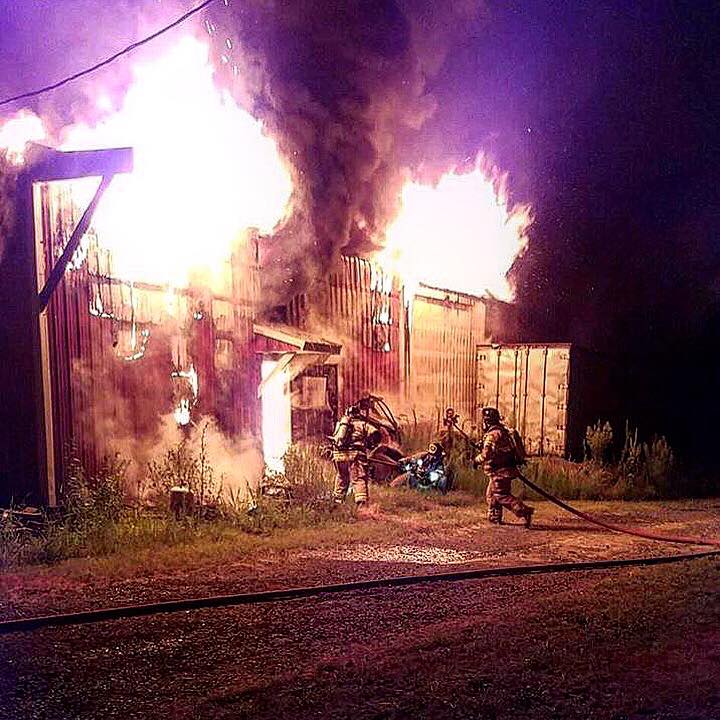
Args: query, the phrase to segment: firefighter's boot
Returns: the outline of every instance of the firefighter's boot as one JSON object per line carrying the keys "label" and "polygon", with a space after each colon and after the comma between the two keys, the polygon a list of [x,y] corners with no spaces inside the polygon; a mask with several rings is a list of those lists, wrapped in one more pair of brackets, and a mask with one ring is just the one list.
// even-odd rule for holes
{"label": "firefighter's boot", "polygon": [[367,501],[361,500],[356,502],[356,517],[359,519],[367,519],[371,518],[374,514]]}
{"label": "firefighter's boot", "polygon": [[489,523],[493,524],[502,525],[502,508],[499,506],[491,506],[488,511],[488,519]]}

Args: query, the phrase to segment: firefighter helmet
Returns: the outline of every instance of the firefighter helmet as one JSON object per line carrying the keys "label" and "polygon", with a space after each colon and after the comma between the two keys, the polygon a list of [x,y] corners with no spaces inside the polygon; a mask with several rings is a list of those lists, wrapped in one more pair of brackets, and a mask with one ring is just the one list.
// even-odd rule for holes
{"label": "firefighter helmet", "polygon": [[360,412],[364,411],[366,412],[370,410],[372,406],[372,401],[370,397],[364,397],[357,401],[356,406]]}
{"label": "firefighter helmet", "polygon": [[428,447],[428,452],[432,455],[442,455],[443,451],[442,443],[438,442],[431,442]]}
{"label": "firefighter helmet", "polygon": [[499,412],[496,408],[492,407],[486,407],[482,409],[482,417],[483,427],[486,429],[500,423],[500,416]]}

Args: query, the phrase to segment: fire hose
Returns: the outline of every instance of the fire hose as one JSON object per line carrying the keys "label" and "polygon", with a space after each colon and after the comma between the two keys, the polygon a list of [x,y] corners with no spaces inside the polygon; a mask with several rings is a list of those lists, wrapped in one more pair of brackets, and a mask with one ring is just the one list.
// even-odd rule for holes
{"label": "fire hose", "polygon": [[518,576],[613,569],[617,568],[660,565],[720,556],[720,549],[685,554],[617,559],[482,568],[450,572],[393,577],[343,583],[184,599],[43,616],[29,617],[0,621],[0,635],[38,630],[47,627],[86,624],[148,616],[158,614],[224,607],[243,606],[287,601],[319,596],[396,587],[402,587],[439,582],[456,582]]}
{"label": "fire hose", "polygon": [[[670,536],[606,522],[571,506],[545,490],[518,471],[518,479],[537,494],[564,510],[586,521],[609,530],[616,532],[648,539],[665,542],[711,546],[720,547],[720,539],[694,537],[688,536]],[[476,450],[480,449],[479,444],[464,431],[458,424],[458,418],[453,408],[447,408],[445,415],[446,423],[451,426]]]}

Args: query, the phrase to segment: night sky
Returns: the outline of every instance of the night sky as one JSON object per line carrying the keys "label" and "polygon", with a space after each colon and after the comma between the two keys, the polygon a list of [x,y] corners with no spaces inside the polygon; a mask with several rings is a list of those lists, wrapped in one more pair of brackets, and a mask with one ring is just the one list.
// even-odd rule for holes
{"label": "night sky", "polygon": [[[587,3],[576,6],[569,20],[566,8],[543,6],[540,17],[510,13],[495,40],[501,45],[519,28],[517,69],[495,84],[498,96],[505,82],[514,101],[509,104],[510,122],[519,138],[524,123],[530,128],[526,148],[515,160],[528,172],[528,191],[537,215],[529,253],[518,263],[515,274],[526,336],[536,339],[567,339],[606,354],[623,398],[622,411],[646,433],[666,431],[688,460],[714,460],[714,441],[719,390],[716,351],[719,346],[718,297],[720,273],[720,173],[718,144],[720,77],[717,64],[718,4],[698,2],[689,10],[672,3]],[[498,151],[499,161],[513,168],[513,152],[510,142]],[[526,115],[521,108],[521,97],[527,98]],[[522,66],[523,46],[530,58]]]}
{"label": "night sky", "polygon": [[590,2],[493,2],[485,19],[448,58],[430,88],[439,100],[437,113],[412,150],[420,157],[429,148],[439,156],[449,148],[458,158],[481,145],[510,175],[510,185],[518,200],[531,201],[536,215],[529,248],[513,270],[525,341],[571,341],[601,354],[621,398],[617,422],[624,416],[639,426],[641,434],[666,433],[687,462],[714,465],[719,401],[720,297],[720,74],[719,68],[720,4],[708,2]]}
{"label": "night sky", "polygon": [[[312,3],[315,13],[287,10],[300,4],[232,0],[231,9],[239,38],[264,64],[266,97],[258,99],[256,110],[277,124],[292,91],[303,87],[323,112],[311,117],[315,134],[304,149],[287,116],[281,129],[293,151],[305,156],[308,173],[318,172],[320,192],[308,189],[308,223],[322,235],[346,231],[358,207],[379,224],[388,211],[376,189],[394,182],[393,165],[451,167],[484,149],[498,166],[510,172],[510,187],[516,200],[533,204],[535,217],[529,249],[513,269],[525,341],[571,341],[603,354],[622,400],[621,413],[640,426],[641,433],[666,432],[688,461],[715,461],[720,335],[720,191],[718,38],[720,34],[720,5],[716,2],[569,2],[448,2],[456,15],[440,12],[430,2],[371,0],[361,3]],[[112,51],[139,31],[131,9],[144,3],[128,2],[112,42],[99,31],[89,40],[82,31],[113,10],[103,3],[61,0],[49,16],[28,9],[31,3],[2,2],[0,62],[2,95],[77,68]],[[387,122],[392,132],[391,159],[365,156],[371,131],[356,131],[365,108],[377,108],[376,94],[397,92],[413,115],[422,114],[426,94],[436,106],[422,123],[392,115]],[[355,104],[339,123],[349,129],[340,149],[326,146],[325,111],[343,113],[349,97]],[[375,77],[364,87],[343,80],[356,75],[358,64],[387,73],[387,78]],[[425,43],[412,43],[413,20],[426,18]],[[348,192],[327,193],[332,176],[348,179]],[[64,51],[67,37],[81,48],[74,56]],[[61,96],[79,104],[78,93]],[[355,182],[356,200],[347,200]]]}

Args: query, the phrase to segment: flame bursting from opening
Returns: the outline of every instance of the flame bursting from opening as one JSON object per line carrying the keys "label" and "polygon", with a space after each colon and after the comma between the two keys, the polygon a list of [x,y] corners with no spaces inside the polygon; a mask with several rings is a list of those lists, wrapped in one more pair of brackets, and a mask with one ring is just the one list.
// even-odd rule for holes
{"label": "flame bursting from opening", "polygon": [[174,371],[170,374],[173,381],[183,381],[189,391],[189,396],[181,397],[178,402],[173,413],[176,424],[180,426],[185,426],[190,423],[192,410],[198,401],[199,395],[199,375],[191,362],[189,369],[185,371],[183,370]]}
{"label": "flame bursting from opening", "polygon": [[292,442],[291,406],[289,391],[289,383],[287,371],[276,371],[278,361],[264,360],[261,365],[261,375],[264,385],[262,396],[262,426],[263,454],[267,471],[270,475],[283,474],[285,470],[284,457]]}
{"label": "flame bursting from opening", "polygon": [[[123,278],[164,283],[177,287],[187,284],[190,273],[204,269],[208,280],[216,279],[238,235],[250,227],[268,233],[285,218],[292,190],[292,178],[273,140],[264,134],[262,124],[235,104],[230,95],[215,88],[207,45],[188,35],[152,62],[136,65],[133,70],[134,81],[124,98],[120,110],[95,126],[76,125],[66,133],[63,149],[88,149],[126,145],[134,147],[135,163],[133,174],[116,178],[102,201],[94,223],[102,244],[112,251],[116,273]],[[98,103],[106,106],[109,100],[101,96]]]}
{"label": "flame bursting from opening", "polygon": [[4,150],[7,160],[11,163],[18,166],[23,165],[27,144],[31,142],[43,142],[47,136],[43,122],[39,117],[28,111],[21,111],[0,125],[0,149]]}
{"label": "flame bursting from opening", "polygon": [[[154,282],[172,287],[185,287],[191,275],[217,287],[234,241],[249,227],[270,233],[289,215],[293,178],[274,141],[264,133],[262,124],[234,103],[230,95],[215,88],[207,44],[188,35],[152,61],[134,66],[134,81],[114,114],[110,97],[99,92],[95,103],[107,117],[94,126],[76,125],[63,130],[63,149],[88,149],[129,145],[135,149],[135,169],[131,175],[116,177],[99,206],[93,223],[101,244],[112,251],[115,275],[128,280]],[[510,205],[506,177],[479,156],[471,172],[446,172],[435,185],[410,180],[402,191],[399,214],[386,230],[386,246],[376,259],[384,271],[400,275],[410,298],[421,283],[477,294],[489,293],[508,301],[514,296],[506,273],[527,244],[532,215],[527,205]],[[24,110],[0,126],[0,144],[11,162],[21,164],[26,143],[47,139],[41,119]],[[98,181],[76,182],[78,205],[87,204]]]}
{"label": "flame bursting from opening", "polygon": [[434,185],[410,182],[403,187],[400,212],[386,231],[386,245],[377,260],[386,269],[403,277],[407,295],[412,296],[420,283],[480,295],[489,293],[501,299],[512,300],[513,292],[506,276],[515,259],[526,247],[528,240],[527,231],[533,219],[528,205],[510,205],[507,190],[507,175],[499,172],[479,157],[473,169],[466,173],[448,172]]}

